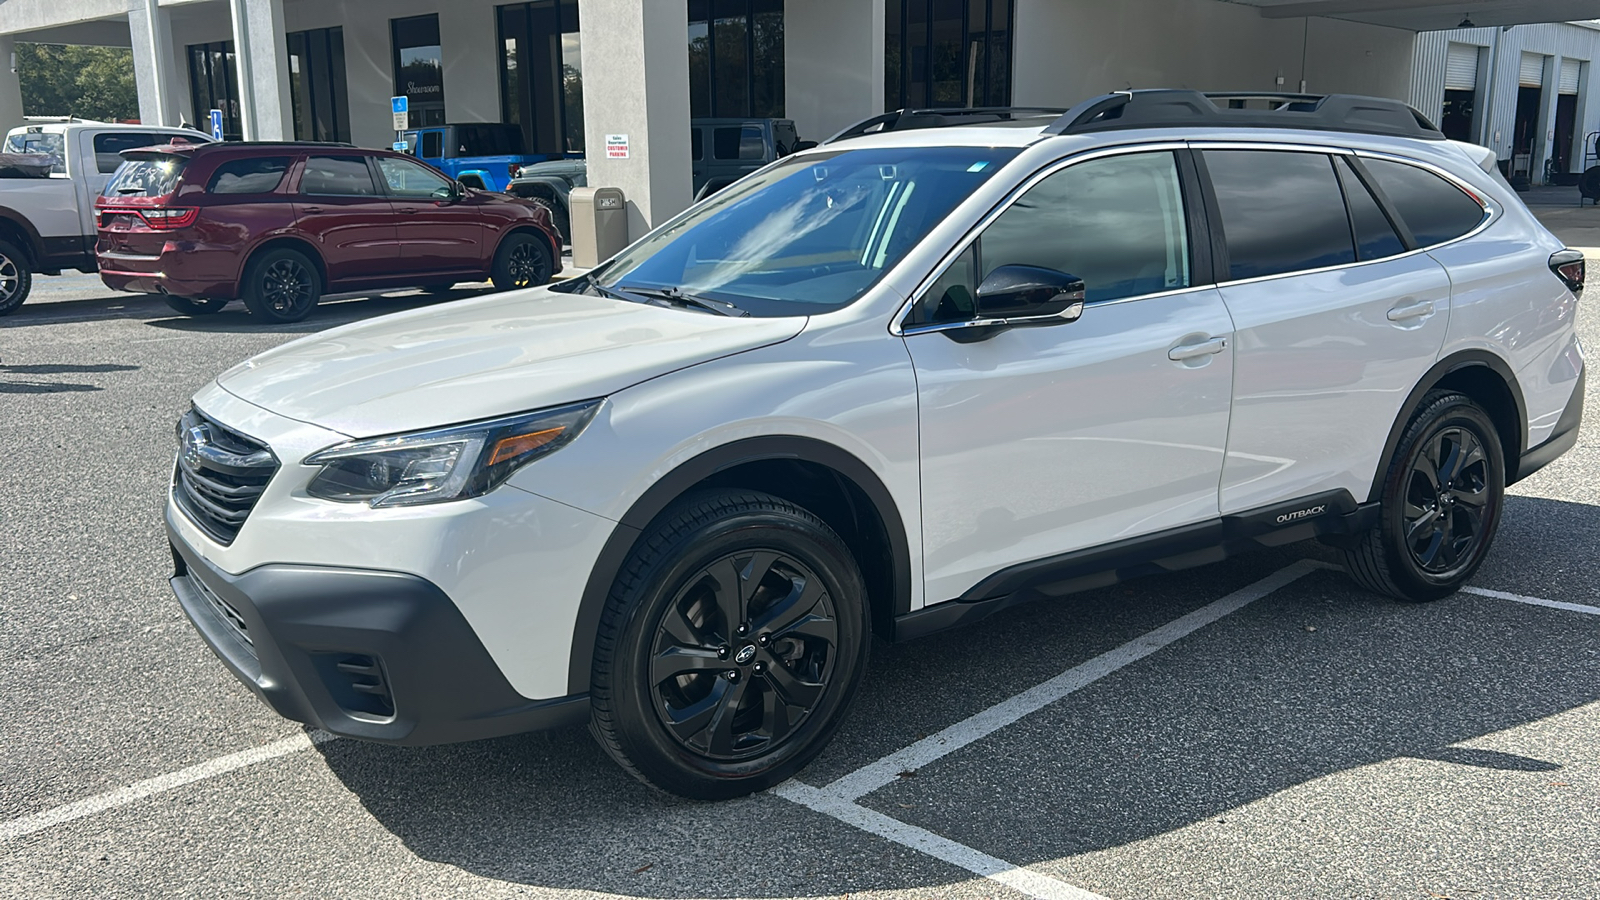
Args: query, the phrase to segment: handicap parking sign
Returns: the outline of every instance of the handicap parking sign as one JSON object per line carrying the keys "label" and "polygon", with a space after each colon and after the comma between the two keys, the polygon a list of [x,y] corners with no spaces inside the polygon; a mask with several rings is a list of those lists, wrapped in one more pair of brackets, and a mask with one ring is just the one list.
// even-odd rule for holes
{"label": "handicap parking sign", "polygon": [[210,109],[210,131],[212,136],[215,140],[220,141],[224,139],[223,120],[223,112],[219,109]]}
{"label": "handicap parking sign", "polygon": [[408,112],[408,96],[396,96],[391,98],[392,112],[396,114]]}

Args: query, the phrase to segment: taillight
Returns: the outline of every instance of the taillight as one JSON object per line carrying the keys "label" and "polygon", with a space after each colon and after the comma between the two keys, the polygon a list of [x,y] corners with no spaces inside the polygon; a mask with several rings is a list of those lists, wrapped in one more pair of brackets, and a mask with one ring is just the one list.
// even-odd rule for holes
{"label": "taillight", "polygon": [[1586,267],[1585,258],[1581,251],[1565,249],[1551,255],[1549,265],[1553,273],[1557,275],[1574,295],[1580,295],[1584,287]]}
{"label": "taillight", "polygon": [[151,228],[157,230],[171,230],[192,225],[198,216],[199,208],[185,208],[163,207],[139,209],[139,212]]}
{"label": "taillight", "polygon": [[519,176],[521,171],[521,167],[519,163],[510,163],[508,166],[508,173],[510,177],[515,178]]}

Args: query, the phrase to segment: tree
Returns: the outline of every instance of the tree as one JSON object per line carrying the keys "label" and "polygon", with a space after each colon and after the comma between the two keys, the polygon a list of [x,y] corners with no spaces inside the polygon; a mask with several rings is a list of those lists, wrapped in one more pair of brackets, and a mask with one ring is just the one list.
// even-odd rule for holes
{"label": "tree", "polygon": [[125,48],[42,44],[18,42],[14,45],[24,115],[71,116],[108,121],[139,118],[138,96],[131,51]]}

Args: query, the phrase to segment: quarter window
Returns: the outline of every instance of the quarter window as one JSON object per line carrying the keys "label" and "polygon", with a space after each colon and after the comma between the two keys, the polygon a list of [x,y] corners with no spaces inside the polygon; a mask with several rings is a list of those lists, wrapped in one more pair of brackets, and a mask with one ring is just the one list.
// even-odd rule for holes
{"label": "quarter window", "polygon": [[1169,152],[1120,155],[1084,162],[1050,175],[1022,196],[987,228],[980,239],[947,269],[914,309],[912,324],[958,321],[973,317],[975,292],[982,278],[1000,266],[1015,264],[1043,267],[1069,273],[1085,281],[1087,301],[1104,301],[1186,287],[1192,284],[1184,204],[1175,157]]}
{"label": "quarter window", "polygon": [[357,196],[377,195],[377,191],[365,158],[358,156],[313,156],[307,159],[300,184],[300,193],[312,195]]}
{"label": "quarter window", "polygon": [[1229,257],[1231,279],[1260,277],[1350,263],[1356,260],[1349,217],[1331,159],[1323,154],[1297,151],[1206,151],[1203,156],[1217,195]]}
{"label": "quarter window", "polygon": [[1445,179],[1417,167],[1385,160],[1363,159],[1363,164],[1373,175],[1378,187],[1392,204],[1411,231],[1419,246],[1425,247],[1445,242],[1469,233],[1482,222],[1485,212],[1481,204]]}
{"label": "quarter window", "polygon": [[1360,260],[1381,259],[1404,252],[1405,247],[1388,218],[1346,159],[1335,163],[1346,197]]}
{"label": "quarter window", "polygon": [[266,157],[259,158],[231,160],[218,166],[207,185],[207,192],[215,194],[249,194],[270,193],[276,189],[289,163],[289,157]]}

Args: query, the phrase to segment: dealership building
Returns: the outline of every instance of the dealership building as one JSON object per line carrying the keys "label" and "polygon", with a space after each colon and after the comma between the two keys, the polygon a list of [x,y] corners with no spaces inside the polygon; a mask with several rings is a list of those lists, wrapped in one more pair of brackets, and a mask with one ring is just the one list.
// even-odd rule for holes
{"label": "dealership building", "polygon": [[[864,118],[897,108],[1001,105],[1061,107],[1107,91],[1155,87],[1380,95],[1408,100],[1457,137],[1493,146],[1510,172],[1537,182],[1596,164],[1593,132],[1600,131],[1599,28],[1574,22],[1600,18],[1600,0],[857,0],[313,0],[0,0],[0,59],[19,41],[131,47],[144,123],[206,123],[217,108],[230,138],[330,140],[385,147],[396,139],[390,97],[407,96],[411,125],[475,122],[515,123],[530,153],[576,155],[621,137],[626,154],[589,153],[589,184],[622,187],[628,198],[634,233],[690,204],[690,120],[705,117],[779,117],[793,119],[802,138],[820,139]],[[22,121],[16,74],[0,68],[0,124]]]}

